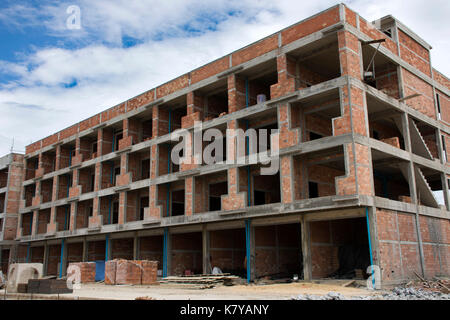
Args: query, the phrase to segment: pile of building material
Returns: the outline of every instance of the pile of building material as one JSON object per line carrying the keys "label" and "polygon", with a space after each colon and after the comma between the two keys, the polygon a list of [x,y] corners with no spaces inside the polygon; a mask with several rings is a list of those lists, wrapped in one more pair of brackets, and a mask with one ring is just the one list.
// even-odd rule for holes
{"label": "pile of building material", "polygon": [[96,263],[94,262],[80,262],[76,263],[69,263],[69,265],[67,271],[67,276],[69,277],[73,274],[75,273],[76,275],[78,272],[80,277],[79,280],[81,283],[88,283],[95,282],[96,270]]}
{"label": "pile of building material", "polygon": [[105,284],[110,285],[150,285],[157,284],[157,271],[158,263],[157,261],[139,260],[133,260],[118,259],[107,261],[105,265]]}
{"label": "pile of building material", "polygon": [[67,283],[65,280],[49,279],[30,279],[28,282],[27,291],[28,293],[43,294],[56,294],[73,293],[73,290],[67,287]]}
{"label": "pile of building material", "polygon": [[420,281],[412,281],[407,284],[407,287],[409,287],[417,289],[422,289],[426,291],[439,292],[446,294],[450,294],[450,279],[443,279],[435,278],[431,280],[425,280],[424,278],[420,277]]}
{"label": "pile of building material", "polygon": [[239,283],[243,280],[240,277],[228,274],[221,274],[219,275],[201,275],[179,276],[171,276],[167,277],[160,281],[161,284],[184,284],[195,285],[200,286],[206,288],[213,287],[218,284],[229,285],[233,285]]}
{"label": "pile of building material", "polygon": [[7,291],[10,293],[20,292],[21,293],[26,293],[27,289],[28,281],[31,279],[37,279],[42,278],[43,272],[43,263],[18,263],[16,264],[11,264],[9,267],[8,272]]}

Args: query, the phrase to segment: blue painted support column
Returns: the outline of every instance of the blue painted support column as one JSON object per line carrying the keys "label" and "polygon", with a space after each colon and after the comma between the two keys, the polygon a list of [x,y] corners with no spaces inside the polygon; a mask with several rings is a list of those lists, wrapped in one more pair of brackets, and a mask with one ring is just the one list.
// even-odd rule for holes
{"label": "blue painted support column", "polygon": [[107,234],[105,238],[105,261],[108,261],[110,259],[109,255],[110,247],[110,243],[109,234]]}
{"label": "blue painted support column", "polygon": [[163,244],[163,276],[164,278],[168,276],[169,264],[169,239],[169,232],[167,226],[165,229],[164,227]]}
{"label": "blue painted support column", "polygon": [[[366,219],[367,225],[368,241],[370,257],[370,263],[372,267],[373,265],[373,256],[371,240],[370,224],[369,219],[369,211],[367,206],[366,208]],[[372,281],[373,289],[375,289],[375,277],[372,277]],[[373,266],[371,269],[371,272],[373,275],[374,271]]]}
{"label": "blue painted support column", "polygon": [[65,248],[65,239],[62,239],[61,245],[60,262],[59,277],[60,279],[63,275],[63,266],[64,262]]}
{"label": "blue painted support column", "polygon": [[253,251],[253,232],[250,219],[246,219],[245,222],[246,245],[246,259],[247,279],[247,283],[251,283],[253,276],[252,272],[253,264],[252,257],[254,256]]}

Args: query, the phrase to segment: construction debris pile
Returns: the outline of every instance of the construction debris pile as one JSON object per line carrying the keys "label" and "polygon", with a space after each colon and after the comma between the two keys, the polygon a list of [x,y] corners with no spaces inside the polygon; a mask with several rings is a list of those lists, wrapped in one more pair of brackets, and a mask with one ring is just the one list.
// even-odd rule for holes
{"label": "construction debris pile", "polygon": [[157,271],[158,263],[157,261],[139,260],[134,260],[116,259],[105,262],[105,284],[110,285],[151,285],[158,284],[157,279]]}
{"label": "construction debris pile", "polygon": [[202,274],[202,275],[175,276],[168,276],[159,282],[162,284],[178,284],[185,285],[196,286],[203,289],[208,288],[212,288],[217,285],[221,284],[229,286],[242,283],[242,278],[229,274],[207,275]]}
{"label": "construction debris pile", "polygon": [[363,296],[351,296],[347,297],[337,292],[329,292],[324,295],[302,294],[292,298],[292,300],[450,300],[450,292],[448,289],[449,280],[438,280],[434,281],[426,281],[426,285],[420,283],[413,285],[408,285],[401,287],[396,287],[390,291],[386,291],[378,294]]}

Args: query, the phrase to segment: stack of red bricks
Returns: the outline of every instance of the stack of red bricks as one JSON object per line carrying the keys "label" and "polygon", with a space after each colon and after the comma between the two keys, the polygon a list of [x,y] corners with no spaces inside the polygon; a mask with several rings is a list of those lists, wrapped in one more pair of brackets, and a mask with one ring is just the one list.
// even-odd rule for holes
{"label": "stack of red bricks", "polygon": [[118,259],[107,261],[105,265],[105,284],[110,285],[122,284],[135,285],[151,285],[157,283],[157,269],[158,263],[157,261],[139,260],[133,260]]}
{"label": "stack of red bricks", "polygon": [[95,262],[80,262],[76,263],[69,263],[68,269],[70,272],[73,266],[78,267],[80,272],[80,279],[81,283],[84,283],[95,282],[96,269],[96,265]]}

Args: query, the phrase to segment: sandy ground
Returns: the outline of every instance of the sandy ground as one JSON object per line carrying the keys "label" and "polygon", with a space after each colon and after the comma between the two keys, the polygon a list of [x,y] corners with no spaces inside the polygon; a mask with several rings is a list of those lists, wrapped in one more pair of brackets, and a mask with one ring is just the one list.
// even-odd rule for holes
{"label": "sandy ground", "polygon": [[[73,294],[69,294],[59,295],[63,299],[106,299],[133,300],[138,297],[149,297],[159,300],[239,300],[279,300],[288,299],[299,294],[325,294],[331,291],[338,292],[348,297],[359,295],[372,295],[373,291],[363,288],[342,287],[342,283],[321,283],[299,282],[300,283],[257,285],[251,285],[219,286],[209,289],[188,288],[173,284],[166,284],[151,286],[130,286],[126,285],[110,286],[102,284],[82,284],[80,289],[75,289]],[[8,294],[8,299],[30,299],[30,294]],[[34,295],[33,299],[45,298],[52,299],[56,299],[58,295]],[[4,291],[0,289],[0,301],[3,297]]]}

